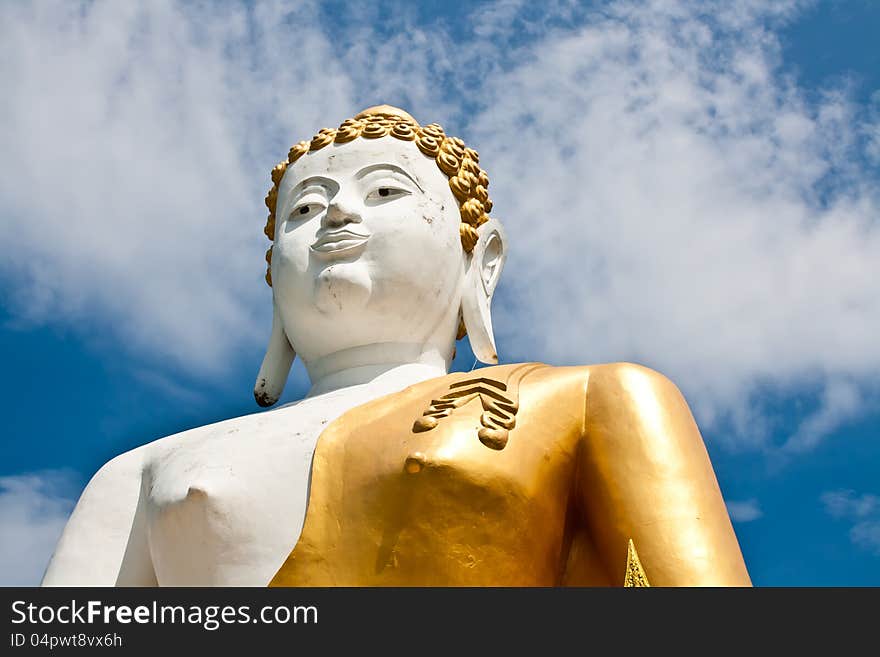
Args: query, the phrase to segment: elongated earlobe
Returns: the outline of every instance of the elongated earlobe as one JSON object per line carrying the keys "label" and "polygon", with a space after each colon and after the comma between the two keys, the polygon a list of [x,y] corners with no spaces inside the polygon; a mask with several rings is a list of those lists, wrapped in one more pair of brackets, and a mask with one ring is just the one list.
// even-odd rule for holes
{"label": "elongated earlobe", "polygon": [[462,301],[462,316],[473,353],[483,363],[494,364],[498,362],[491,318],[491,301],[506,258],[504,233],[499,222],[493,219],[478,227],[479,238],[470,255]]}
{"label": "elongated earlobe", "polygon": [[285,333],[277,306],[273,300],[273,322],[271,335],[265,356],[258,374],[254,390],[254,396],[257,403],[264,408],[276,403],[281,396],[287,380],[292,363],[295,357],[295,351],[291,345]]}

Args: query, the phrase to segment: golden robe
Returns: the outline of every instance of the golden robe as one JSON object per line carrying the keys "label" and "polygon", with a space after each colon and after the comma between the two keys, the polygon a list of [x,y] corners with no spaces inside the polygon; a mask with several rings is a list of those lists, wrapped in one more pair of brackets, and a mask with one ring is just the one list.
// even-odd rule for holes
{"label": "golden robe", "polygon": [[568,367],[521,363],[452,374],[422,382],[350,410],[329,425],[320,436],[314,456],[308,506],[302,534],[270,586],[493,586],[624,585],[623,581],[655,585],[750,585],[749,577],[700,433],[680,392],[668,379],[649,369],[629,363]]}

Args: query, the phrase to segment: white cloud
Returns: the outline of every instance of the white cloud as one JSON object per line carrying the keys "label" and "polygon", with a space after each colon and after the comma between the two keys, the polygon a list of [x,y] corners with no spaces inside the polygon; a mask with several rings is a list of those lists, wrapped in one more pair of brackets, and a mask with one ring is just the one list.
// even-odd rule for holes
{"label": "white cloud", "polygon": [[704,425],[732,419],[738,444],[761,445],[767,437],[760,392],[799,393],[805,386],[823,389],[816,411],[794,435],[787,449],[814,445],[822,435],[864,408],[860,392],[875,383],[880,363],[880,235],[877,179],[849,164],[858,132],[851,119],[858,110],[842,93],[829,92],[814,104],[780,72],[779,47],[757,10],[709,18],[688,2],[616,3],[606,16],[533,47],[519,66],[492,81],[493,106],[478,118],[475,133],[493,177],[493,196],[514,240],[505,289],[509,303],[499,312],[500,349],[553,362],[593,362],[632,358],[659,369],[679,383]]}
{"label": "white cloud", "polygon": [[763,513],[757,500],[752,499],[741,501],[726,501],[727,509],[732,521],[741,523],[753,521],[762,517]]}
{"label": "white cloud", "polygon": [[789,451],[794,452],[802,452],[810,449],[820,442],[823,437],[835,429],[847,420],[857,415],[863,404],[862,396],[858,386],[852,383],[833,379],[829,379],[825,383],[819,407],[802,422],[797,431],[783,447]]}
{"label": "white cloud", "polygon": [[60,535],[75,502],[76,483],[69,473],[54,471],[45,471],[12,476],[0,477],[0,586],[36,586],[40,581]]}
{"label": "white cloud", "polygon": [[880,497],[870,494],[858,495],[854,490],[837,490],[824,493],[821,498],[827,512],[835,518],[848,518],[863,519],[880,513]]}
{"label": "white cloud", "polygon": [[[0,9],[3,103],[0,132],[5,167],[0,178],[4,263],[20,312],[31,318],[80,322],[95,314],[136,352],[174,359],[201,372],[224,365],[240,343],[259,339],[268,324],[269,291],[262,282],[265,239],[260,232],[266,215],[262,202],[272,158],[281,158],[295,123],[311,128],[320,118],[344,114],[349,104],[343,76],[335,76],[326,37],[307,30],[295,36],[295,66],[289,61],[293,44],[283,21],[311,20],[308,5],[296,11],[262,5],[249,15],[243,6],[231,5],[222,10],[163,1],[146,3],[4,3]],[[319,86],[324,100],[303,101],[305,88],[314,93]]]}
{"label": "white cloud", "polygon": [[849,520],[853,523],[848,533],[853,543],[880,556],[880,497],[872,494],[859,494],[851,490],[837,490],[825,492],[820,498],[826,510],[832,517]]}
{"label": "white cloud", "polygon": [[633,359],[662,370],[679,383],[704,425],[733,420],[736,444],[762,446],[768,426],[759,392],[798,393],[807,384],[820,398],[786,445],[791,452],[805,449],[876,401],[872,390],[880,363],[880,242],[878,181],[852,164],[866,124],[844,90],[831,90],[813,102],[780,70],[780,48],[771,28],[796,13],[796,3],[703,3],[657,0],[609,3],[596,10],[561,1],[537,15],[528,3],[499,2],[474,10],[475,37],[456,27],[414,25],[408,11],[353,10],[328,27],[312,4],[255,3],[212,8],[172,2],[5,5],[0,10],[0,80],[8,96],[0,111],[0,136],[6,169],[0,177],[0,247],[10,256],[3,265],[21,315],[75,322],[92,316],[140,353],[174,360],[198,373],[227,365],[243,345],[259,343],[268,333],[269,293],[261,281],[267,171],[291,144],[375,101],[404,104],[425,121],[439,120],[479,149],[492,180],[491,194],[512,241],[512,252],[495,309],[502,357],[572,363]]}
{"label": "white cloud", "polygon": [[880,556],[880,519],[871,521],[863,521],[855,524],[850,531],[850,537],[855,544]]}

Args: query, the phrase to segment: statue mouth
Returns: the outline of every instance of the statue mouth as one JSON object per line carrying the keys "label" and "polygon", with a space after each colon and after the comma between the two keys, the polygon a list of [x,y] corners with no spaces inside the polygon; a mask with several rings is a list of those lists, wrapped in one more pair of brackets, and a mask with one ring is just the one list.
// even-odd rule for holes
{"label": "statue mouth", "polygon": [[364,247],[370,236],[348,230],[333,231],[335,232],[326,233],[314,242],[310,247],[313,252],[324,255],[329,254],[347,254],[356,250]]}

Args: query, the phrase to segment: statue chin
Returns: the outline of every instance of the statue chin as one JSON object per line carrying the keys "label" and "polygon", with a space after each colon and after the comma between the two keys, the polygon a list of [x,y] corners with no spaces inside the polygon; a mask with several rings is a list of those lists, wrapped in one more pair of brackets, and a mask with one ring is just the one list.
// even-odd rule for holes
{"label": "statue chin", "polygon": [[372,282],[366,269],[358,263],[336,263],[328,266],[317,275],[314,288],[314,305],[322,314],[337,314],[344,311],[357,311],[363,309],[371,297],[372,289]]}

